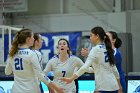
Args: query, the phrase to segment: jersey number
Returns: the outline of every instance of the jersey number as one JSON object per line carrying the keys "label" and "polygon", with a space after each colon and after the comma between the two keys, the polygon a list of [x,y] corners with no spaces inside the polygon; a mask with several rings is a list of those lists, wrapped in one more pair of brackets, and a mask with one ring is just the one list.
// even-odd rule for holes
{"label": "jersey number", "polygon": [[66,71],[62,71],[62,72],[63,75],[61,76],[65,77]]}
{"label": "jersey number", "polygon": [[23,70],[22,58],[15,58],[15,70]]}
{"label": "jersey number", "polygon": [[105,62],[108,62],[108,56],[107,52],[104,52],[105,58]]}

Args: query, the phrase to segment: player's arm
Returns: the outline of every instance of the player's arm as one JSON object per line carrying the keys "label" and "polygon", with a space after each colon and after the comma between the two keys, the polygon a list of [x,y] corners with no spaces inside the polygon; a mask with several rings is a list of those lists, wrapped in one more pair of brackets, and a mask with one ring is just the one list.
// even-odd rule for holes
{"label": "player's arm", "polygon": [[12,73],[13,72],[11,62],[10,64],[11,60],[10,62],[11,59],[12,58],[8,58],[6,67],[5,68],[5,74],[7,75],[11,75]]}
{"label": "player's arm", "polygon": [[116,67],[116,66],[115,64],[112,68],[113,74],[115,75],[116,79],[119,79],[120,77],[118,71]]}
{"label": "player's arm", "polygon": [[[76,59],[77,63],[77,67],[79,68],[83,66],[84,64],[84,62],[79,58]],[[94,69],[92,67],[88,67],[85,72],[90,73],[94,73]],[[77,70],[78,72],[78,69]],[[75,70],[75,72],[76,72],[76,71]]]}
{"label": "player's arm", "polygon": [[52,82],[51,81],[46,75],[45,77],[45,75],[41,69],[41,68],[36,55],[32,55],[31,58],[31,62],[33,69],[40,81],[44,82],[47,86],[52,88],[56,90],[57,92],[58,93],[64,93],[62,88],[61,90],[57,85]]}
{"label": "player's arm", "polygon": [[[46,65],[45,69],[42,71],[45,73],[46,77],[50,71],[52,71],[51,67],[52,69],[52,66],[51,66],[53,62],[52,63],[53,59],[50,59]],[[54,89],[50,87],[48,87],[48,89],[50,93],[54,93]]]}
{"label": "player's arm", "polygon": [[[87,71],[87,67],[88,69],[91,65],[93,61],[94,62],[96,59],[96,52],[93,48],[90,52],[88,57],[84,65],[74,74],[69,78],[61,78],[61,80],[65,82],[70,83],[74,80],[76,79]],[[94,51],[94,52],[93,53],[93,51]]]}
{"label": "player's arm", "polygon": [[51,64],[52,66],[52,60],[53,62],[52,58],[51,61],[50,59],[46,65],[45,69],[43,71],[46,75],[51,71],[52,71],[51,67],[52,68]]}
{"label": "player's arm", "polygon": [[74,74],[77,75],[79,77],[80,76],[86,72],[86,70],[87,72],[89,68],[92,64],[92,62],[93,62],[97,59],[96,54],[97,54],[95,49],[93,48],[90,52],[87,58],[85,64]]}
{"label": "player's arm", "polygon": [[47,77],[45,75],[41,69],[40,65],[36,56],[37,55],[32,55],[31,58],[31,60],[30,60],[34,71],[37,76],[39,79],[39,80],[43,82],[47,85],[50,83],[50,79]]}
{"label": "player's arm", "polygon": [[114,74],[116,78],[120,89],[119,88],[119,93],[122,93],[122,87],[120,81],[120,77],[117,69],[116,66],[113,66],[112,69]]}

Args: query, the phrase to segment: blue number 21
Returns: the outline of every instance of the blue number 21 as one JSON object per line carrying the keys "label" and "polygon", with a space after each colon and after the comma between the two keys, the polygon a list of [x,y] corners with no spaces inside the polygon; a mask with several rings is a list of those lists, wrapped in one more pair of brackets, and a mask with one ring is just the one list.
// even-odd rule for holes
{"label": "blue number 21", "polygon": [[23,70],[22,58],[15,58],[15,70]]}

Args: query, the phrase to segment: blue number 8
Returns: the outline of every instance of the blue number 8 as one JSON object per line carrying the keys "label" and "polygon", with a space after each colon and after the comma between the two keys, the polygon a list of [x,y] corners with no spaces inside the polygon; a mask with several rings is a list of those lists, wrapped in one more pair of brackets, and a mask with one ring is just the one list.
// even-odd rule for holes
{"label": "blue number 8", "polygon": [[23,70],[22,59],[23,58],[15,58],[15,70]]}
{"label": "blue number 8", "polygon": [[107,52],[104,52],[105,58],[105,62],[108,62],[108,56]]}

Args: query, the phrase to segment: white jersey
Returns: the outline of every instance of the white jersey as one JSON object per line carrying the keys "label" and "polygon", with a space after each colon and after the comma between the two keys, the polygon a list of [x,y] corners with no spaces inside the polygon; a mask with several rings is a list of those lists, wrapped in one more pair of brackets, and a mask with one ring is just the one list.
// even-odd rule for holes
{"label": "white jersey", "polygon": [[116,78],[119,78],[119,74],[117,70],[116,66],[110,66],[110,63],[108,61],[107,51],[105,45],[103,44],[101,45],[97,45],[91,49],[91,50],[84,65],[79,69],[80,70],[75,73],[78,76],[82,75],[89,66],[92,66],[94,68],[95,78],[95,86],[96,84],[95,88],[96,86],[95,90],[98,91],[114,91],[119,89],[118,83]]}
{"label": "white jersey", "polygon": [[43,71],[43,63],[44,59],[43,61],[43,56],[40,51],[36,50],[33,50],[37,56],[39,63]]}
{"label": "white jersey", "polygon": [[46,74],[51,71],[55,72],[54,73],[54,81],[53,79],[54,83],[55,83],[61,87],[65,89],[66,93],[76,93],[76,88],[74,80],[72,83],[68,84],[66,84],[66,83],[59,80],[60,77],[68,77],[72,76],[76,68],[77,69],[78,69],[84,64],[82,60],[75,56],[71,55],[69,57],[66,61],[67,62],[61,62],[58,56],[58,55],[56,56],[51,59],[50,59],[45,68],[44,71]]}
{"label": "white jersey", "polygon": [[42,71],[39,63],[38,60],[37,56],[34,51],[31,50],[27,48],[23,48],[25,49],[19,49],[18,53],[12,58],[8,58],[8,62],[6,66],[5,71],[6,75],[10,75],[13,71],[14,77],[14,84],[12,88],[12,93],[40,93],[40,87],[39,89],[38,79],[37,81],[36,76],[47,85],[47,84],[51,82],[50,81],[47,77],[45,79],[45,76]]}

